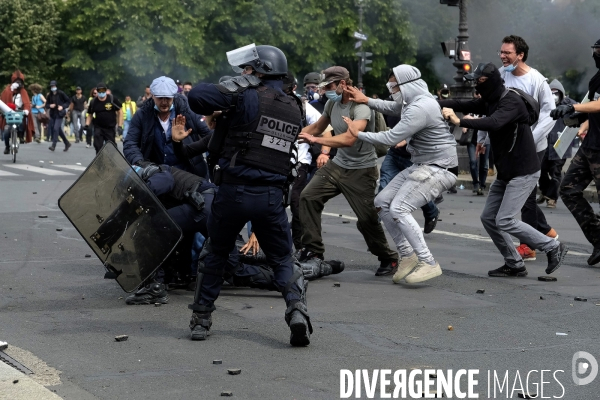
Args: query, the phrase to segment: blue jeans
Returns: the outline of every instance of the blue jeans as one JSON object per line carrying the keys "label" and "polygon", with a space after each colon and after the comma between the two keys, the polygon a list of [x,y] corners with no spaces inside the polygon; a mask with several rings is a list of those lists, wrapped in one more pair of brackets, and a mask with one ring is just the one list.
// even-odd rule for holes
{"label": "blue jeans", "polygon": [[489,145],[486,145],[486,149],[485,153],[479,155],[479,169],[478,166],[478,161],[476,157],[476,144],[468,143],[467,148],[469,158],[470,172],[472,177],[474,189],[475,188],[479,187],[483,189],[486,188],[486,181],[488,173],[488,166],[489,156],[491,149]]}
{"label": "blue jeans", "polygon": [[123,130],[122,138],[124,141],[127,135],[130,124],[131,121],[126,120],[124,121]]}
{"label": "blue jeans", "polygon": [[[392,150],[389,150],[383,161],[380,172],[380,179],[379,192],[381,192],[391,181],[399,173],[413,165],[411,161],[402,157]],[[439,213],[436,205],[431,201],[421,207],[425,220],[431,220],[437,217]]]}

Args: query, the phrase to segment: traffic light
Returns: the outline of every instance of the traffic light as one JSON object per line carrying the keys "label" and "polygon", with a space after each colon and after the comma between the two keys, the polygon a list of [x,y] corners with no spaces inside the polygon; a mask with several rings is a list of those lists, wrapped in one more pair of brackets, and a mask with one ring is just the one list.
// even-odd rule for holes
{"label": "traffic light", "polygon": [[465,63],[462,65],[462,69],[464,74],[468,74],[471,73],[472,69],[472,67],[471,63]]}
{"label": "traffic light", "polygon": [[372,68],[367,66],[368,64],[372,64],[372,60],[367,58],[373,55],[374,54],[370,52],[366,52],[362,51],[364,52],[359,52],[355,54],[359,57],[359,63],[361,75],[372,70]]}
{"label": "traffic light", "polygon": [[449,6],[459,6],[461,0],[440,0],[440,4],[445,4]]}

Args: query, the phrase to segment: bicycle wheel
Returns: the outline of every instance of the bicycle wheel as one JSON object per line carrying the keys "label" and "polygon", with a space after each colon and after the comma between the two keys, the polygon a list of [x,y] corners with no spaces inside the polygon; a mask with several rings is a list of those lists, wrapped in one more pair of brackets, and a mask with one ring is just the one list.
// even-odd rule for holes
{"label": "bicycle wheel", "polygon": [[16,163],[16,156],[18,149],[18,140],[17,130],[15,126],[13,125],[11,129],[11,140],[12,142],[10,147],[13,161],[13,163]]}

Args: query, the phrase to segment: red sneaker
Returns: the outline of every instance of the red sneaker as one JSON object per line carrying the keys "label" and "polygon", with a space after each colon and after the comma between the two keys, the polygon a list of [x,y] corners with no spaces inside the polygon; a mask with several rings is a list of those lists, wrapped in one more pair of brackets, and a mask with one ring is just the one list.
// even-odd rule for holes
{"label": "red sneaker", "polygon": [[536,254],[535,250],[530,249],[526,244],[520,244],[522,245],[516,247],[517,250],[520,256],[522,257],[523,261],[535,261],[536,259]]}

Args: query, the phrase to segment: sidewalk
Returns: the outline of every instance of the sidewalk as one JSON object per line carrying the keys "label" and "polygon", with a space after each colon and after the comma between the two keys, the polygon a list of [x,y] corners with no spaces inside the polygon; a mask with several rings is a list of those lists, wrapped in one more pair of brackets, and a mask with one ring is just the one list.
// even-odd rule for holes
{"label": "sidewalk", "polygon": [[60,400],[61,398],[42,385],[34,381],[26,375],[14,368],[1,361],[0,362],[0,400]]}
{"label": "sidewalk", "polygon": [[[466,190],[472,190],[473,186],[472,179],[470,174],[459,174],[456,184],[457,188],[462,184]],[[598,203],[598,194],[595,186],[590,185],[584,192],[584,196],[587,200],[591,202]],[[489,188],[491,184],[495,179],[496,175],[492,176],[488,176],[486,180],[487,184],[486,193]]]}

